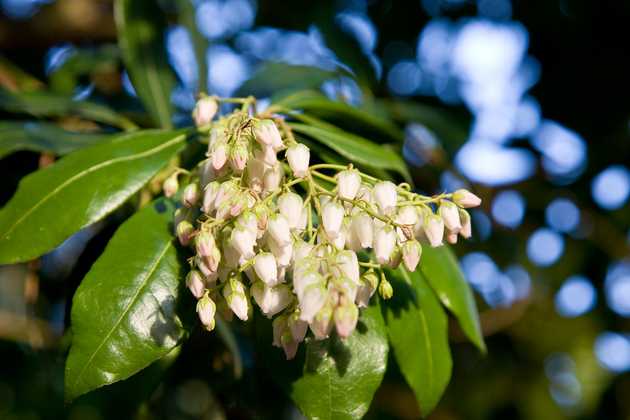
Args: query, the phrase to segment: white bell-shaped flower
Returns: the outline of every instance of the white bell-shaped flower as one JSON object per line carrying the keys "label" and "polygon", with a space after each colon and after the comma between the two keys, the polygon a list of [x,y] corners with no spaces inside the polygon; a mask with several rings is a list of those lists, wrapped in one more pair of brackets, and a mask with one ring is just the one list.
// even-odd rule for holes
{"label": "white bell-shaped flower", "polygon": [[300,195],[293,192],[288,192],[279,196],[277,203],[279,212],[284,216],[287,221],[290,228],[295,229],[299,227],[303,213],[303,201]]}
{"label": "white bell-shaped flower", "polygon": [[286,154],[287,159],[294,176],[299,178],[304,177],[307,173],[309,165],[310,157],[310,152],[308,147],[303,144],[299,143],[288,148]]}
{"label": "white bell-shaped flower", "polygon": [[410,240],[403,243],[401,247],[402,257],[405,267],[408,271],[413,272],[416,268],[420,260],[422,248],[419,242],[415,240]]}
{"label": "white bell-shaped flower", "polygon": [[376,259],[379,264],[386,264],[390,262],[391,257],[396,245],[396,234],[393,228],[388,225],[386,225],[381,228],[377,229],[376,228],[373,246]]}
{"label": "white bell-shaped flower", "polygon": [[248,320],[250,306],[243,283],[233,277],[228,280],[228,282],[223,290],[223,295],[226,300],[229,307],[238,318],[244,321]]}
{"label": "white bell-shaped flower", "polygon": [[344,301],[334,309],[334,317],[337,333],[341,338],[345,338],[349,337],[356,327],[359,313],[357,306],[351,301],[345,298]]}
{"label": "white bell-shaped flower", "polygon": [[254,248],[256,240],[256,236],[252,234],[249,230],[244,227],[240,226],[236,226],[232,232],[230,237],[231,239],[230,244],[237,252],[241,257],[248,259],[254,256]]}
{"label": "white bell-shaped flower", "polygon": [[446,200],[442,200],[438,209],[438,213],[442,218],[444,222],[445,227],[450,231],[458,232],[461,227],[458,208],[455,204],[451,202]]}
{"label": "white bell-shaped flower", "polygon": [[396,185],[389,181],[381,181],[376,183],[373,190],[374,199],[379,209],[382,214],[391,214],[395,209],[397,201],[397,196]]}
{"label": "white bell-shaped flower", "polygon": [[345,250],[337,253],[335,260],[335,266],[348,278],[358,285],[360,276],[360,271],[358,259],[356,253],[350,250]]}
{"label": "white bell-shaped flower", "polygon": [[366,212],[361,211],[356,213],[352,217],[351,228],[353,232],[356,236],[359,241],[362,248],[371,248],[373,244],[374,231],[373,230],[373,220]]}
{"label": "white bell-shaped flower", "polygon": [[268,237],[267,243],[271,252],[274,256],[276,260],[277,264],[280,268],[284,267],[288,267],[291,263],[292,258],[293,254],[293,245],[294,244],[290,243],[284,246],[278,245],[273,238]]}
{"label": "white bell-shaped flower", "polygon": [[459,208],[459,214],[461,223],[461,227],[459,233],[463,238],[467,239],[472,236],[472,232],[471,219],[469,213],[465,210]]}
{"label": "white bell-shaped flower", "polygon": [[361,185],[361,177],[359,172],[355,169],[347,169],[349,170],[340,171],[337,175],[338,188],[337,192],[338,196],[342,199],[352,200],[356,197],[358,192]]}
{"label": "white bell-shaped flower", "polygon": [[330,201],[323,206],[322,211],[322,221],[324,229],[328,237],[332,239],[336,238],[339,234],[342,224],[344,216],[344,209],[342,205],[334,201]]}
{"label": "white bell-shaped flower", "polygon": [[204,213],[209,214],[216,209],[215,205],[215,201],[221,185],[218,181],[212,181],[206,185],[204,193],[203,201],[201,209]]}
{"label": "white bell-shaped flower", "polygon": [[263,181],[263,192],[270,193],[276,191],[279,187],[282,181],[284,173],[282,167],[279,162],[267,169],[264,174]]}
{"label": "white bell-shaped flower", "polygon": [[262,145],[267,146],[272,146],[282,142],[280,133],[277,127],[273,121],[269,119],[266,119],[255,122],[253,127],[256,141]]}
{"label": "white bell-shaped flower", "polygon": [[215,322],[216,306],[213,300],[207,296],[203,296],[197,303],[196,307],[196,311],[202,324],[208,331],[212,331],[215,326]]}
{"label": "white bell-shaped flower", "polygon": [[269,217],[267,224],[267,230],[272,239],[276,242],[276,244],[282,247],[291,244],[292,240],[289,225],[287,219],[283,215],[279,214],[274,214]]}
{"label": "white bell-shaped flower", "polygon": [[307,242],[303,240],[299,239],[294,244],[293,257],[294,261],[299,261],[309,257],[312,252],[314,245]]}
{"label": "white bell-shaped flower", "polygon": [[298,343],[303,341],[305,337],[308,327],[308,323],[300,319],[300,313],[299,309],[288,316],[287,323],[292,335],[293,339]]}
{"label": "white bell-shaped flower", "polygon": [[254,262],[254,269],[259,278],[263,281],[262,282],[268,286],[275,286],[278,282],[278,272],[277,267],[276,260],[273,254],[266,252],[261,252],[255,257]]}
{"label": "white bell-shaped flower", "polygon": [[256,282],[250,289],[251,293],[263,314],[270,318],[287,307],[291,300],[291,294],[287,285],[281,285],[274,287],[270,287],[261,282]]}
{"label": "white bell-shaped flower", "polygon": [[481,199],[477,196],[469,191],[465,189],[459,189],[452,194],[452,198],[456,205],[465,208],[478,207],[481,203]]}
{"label": "white bell-shaped flower", "polygon": [[199,299],[203,296],[205,289],[205,282],[200,272],[196,270],[191,270],[188,274],[186,278],[186,286],[191,292],[195,298]]}
{"label": "white bell-shaped flower", "polygon": [[227,161],[228,155],[227,145],[223,142],[215,144],[211,153],[210,158],[211,159],[213,168],[217,171],[221,170],[225,165]]}
{"label": "white bell-shaped flower", "polygon": [[197,127],[201,127],[209,125],[216,114],[218,110],[218,103],[214,98],[210,97],[203,97],[197,101],[193,110],[192,115],[194,122]]}
{"label": "white bell-shaped flower", "polygon": [[333,318],[333,309],[330,305],[326,304],[315,316],[309,324],[309,326],[314,335],[317,340],[322,340],[328,338],[331,332],[334,325]]}
{"label": "white bell-shaped flower", "polygon": [[437,247],[442,245],[443,238],[444,234],[444,220],[439,216],[432,213],[426,215],[424,225],[424,229],[425,235],[429,242],[432,247]]}
{"label": "white bell-shaped flower", "polygon": [[322,285],[324,282],[322,275],[317,272],[310,269],[312,267],[306,267],[303,271],[299,270],[294,271],[293,282],[294,291],[300,301],[303,299],[304,293],[307,287],[311,285],[316,284]]}
{"label": "white bell-shaped flower", "polygon": [[302,293],[302,297],[299,302],[300,314],[301,319],[310,323],[319,310],[322,308],[326,301],[327,297],[327,292],[323,285],[320,283],[318,284],[311,284],[307,286]]}
{"label": "white bell-shaped flower", "polygon": [[402,225],[415,225],[418,221],[418,212],[415,206],[404,206],[399,208],[394,220],[398,223]]}

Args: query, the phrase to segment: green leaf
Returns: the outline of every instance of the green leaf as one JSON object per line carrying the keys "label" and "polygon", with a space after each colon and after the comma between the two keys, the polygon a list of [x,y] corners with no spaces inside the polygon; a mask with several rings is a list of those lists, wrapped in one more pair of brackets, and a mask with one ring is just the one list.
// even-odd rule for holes
{"label": "green leaf", "polygon": [[49,152],[58,155],[63,155],[79,149],[85,147],[92,145],[111,138],[111,135],[99,133],[86,133],[67,131],[55,124],[51,123],[36,121],[0,121],[0,158],[13,152],[21,150],[26,150],[40,152]]}
{"label": "green leaf", "polygon": [[476,305],[473,294],[462,273],[456,258],[450,248],[445,245],[440,247],[433,248],[428,246],[424,247],[420,265],[422,272],[441,301],[457,318],[465,334],[484,354],[486,349],[482,334]]}
{"label": "green leaf", "polygon": [[326,128],[298,123],[289,123],[290,127],[297,132],[310,137],[324,144],[351,161],[367,167],[396,171],[408,180],[410,176],[404,161],[399,154],[390,149],[381,146],[359,136],[344,131],[339,129]]}
{"label": "green leaf", "polygon": [[193,0],[176,0],[178,14],[179,20],[184,27],[189,31],[193,44],[198,72],[198,91],[203,92],[207,92],[207,86],[208,68],[206,58],[206,54],[209,44],[208,40],[202,35],[196,22],[195,13],[196,13]]}
{"label": "green leaf", "polygon": [[404,377],[414,392],[422,415],[426,416],[435,408],[445,390],[451,375],[452,363],[448,340],[448,320],[445,312],[436,296],[418,271],[410,273],[401,267],[395,271],[388,271],[387,277],[393,286],[394,292],[392,299],[382,304],[389,338],[394,355]]}
{"label": "green leaf", "polygon": [[315,67],[292,65],[286,63],[274,62],[269,61],[262,64],[250,79],[241,86],[238,91],[239,96],[251,95],[260,96],[268,96],[274,94],[302,89],[317,88],[325,81],[338,76],[338,72],[324,70]]}
{"label": "green leaf", "polygon": [[0,73],[3,77],[2,84],[6,89],[13,91],[35,91],[43,88],[44,84],[33,76],[26,72],[4,57],[5,56],[0,55]]}
{"label": "green leaf", "polygon": [[311,340],[306,346],[306,358],[303,369],[303,375],[291,384],[290,396],[305,416],[315,419],[356,419],[361,417],[367,412],[374,394],[383,379],[387,362],[388,346],[384,324],[379,305],[374,304],[362,311],[357,329],[348,339],[342,340],[336,336],[322,341]]}
{"label": "green leaf", "polygon": [[340,120],[349,120],[354,121],[360,126],[364,126],[372,128],[384,134],[397,141],[402,141],[404,136],[400,129],[388,118],[381,113],[353,106],[343,102],[331,100],[318,92],[312,91],[304,91],[283,97],[274,102],[274,105],[283,107],[289,109],[298,109],[321,116],[323,118],[336,118]]}
{"label": "green leaf", "polygon": [[175,206],[167,200],[158,200],[138,212],[120,227],[101,256],[92,267],[80,285],[73,299],[71,318],[73,336],[65,373],[65,397],[68,401],[97,388],[129,377],[167,354],[176,347],[185,332],[176,313],[176,305],[183,268],[174,245],[171,225]]}
{"label": "green leaf", "polygon": [[65,117],[69,115],[75,115],[80,117],[123,129],[128,130],[136,128],[136,126],[133,122],[117,113],[109,108],[103,105],[87,101],[77,101],[68,96],[47,92],[40,92],[10,93],[6,91],[0,90],[0,109],[13,113],[24,113],[39,117]]}
{"label": "green leaf", "polygon": [[119,42],[124,62],[136,92],[157,125],[166,128],[172,127],[171,119],[173,108],[170,100],[171,92],[175,84],[175,77],[167,61],[164,40],[164,33],[167,23],[155,0],[116,0],[114,5],[115,17]]}
{"label": "green leaf", "polygon": [[67,156],[50,166],[27,176],[20,182],[17,192],[0,212],[0,264],[12,263],[29,260],[51,250],[76,231],[101,219],[116,209],[141,188],[183,147],[186,135],[182,132],[150,130],[121,135],[105,143],[86,148]]}
{"label": "green leaf", "polygon": [[52,91],[68,94],[69,95],[73,93],[79,83],[82,76],[90,76],[101,72],[114,73],[118,74],[119,69],[120,55],[118,47],[112,44],[106,44],[98,47],[78,48],[73,50],[72,54],[65,60],[61,66],[55,69],[49,77],[49,84]]}

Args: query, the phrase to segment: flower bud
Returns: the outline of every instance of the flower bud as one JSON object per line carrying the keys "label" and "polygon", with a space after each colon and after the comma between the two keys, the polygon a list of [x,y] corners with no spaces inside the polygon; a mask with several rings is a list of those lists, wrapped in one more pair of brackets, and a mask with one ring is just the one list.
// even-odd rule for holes
{"label": "flower bud", "polygon": [[277,203],[279,212],[287,221],[290,228],[293,229],[297,228],[300,224],[303,212],[303,199],[297,194],[292,192],[288,192],[281,195],[278,199]]}
{"label": "flower bud", "polygon": [[193,225],[187,220],[183,220],[177,224],[176,230],[176,234],[181,245],[186,247],[190,242],[194,229]]}
{"label": "flower bud", "polygon": [[308,323],[300,319],[300,313],[298,309],[288,316],[287,323],[292,335],[293,339],[298,343],[303,341],[305,337],[308,326]]}
{"label": "flower bud", "polygon": [[164,181],[163,185],[163,189],[164,195],[168,198],[173,197],[177,192],[179,188],[178,173],[176,172],[171,175]]}
{"label": "flower bud", "polygon": [[344,214],[344,209],[342,205],[334,201],[330,201],[323,206],[322,211],[322,223],[325,231],[328,237],[335,239],[339,235],[343,220]]}
{"label": "flower bud", "polygon": [[369,300],[376,290],[378,286],[378,278],[374,271],[368,271],[364,273],[360,280],[360,284],[357,290],[357,295],[355,301],[358,307],[361,308],[369,306]]}
{"label": "flower bud", "polygon": [[446,239],[448,243],[453,245],[457,243],[458,236],[458,232],[456,231],[448,231],[446,237]]}
{"label": "flower bud", "polygon": [[313,284],[306,285],[299,303],[300,313],[300,317],[301,319],[310,323],[318,311],[322,308],[326,301],[326,290],[321,283],[317,283]]}
{"label": "flower bud", "polygon": [[265,252],[261,252],[255,257],[254,264],[254,269],[257,275],[262,281],[265,285],[272,286],[278,284],[278,276],[276,260],[272,253]]}
{"label": "flower bud", "polygon": [[192,183],[187,185],[184,189],[182,196],[182,201],[183,205],[187,207],[191,207],[195,205],[199,199],[200,195],[198,183]]}
{"label": "flower bud", "polygon": [[213,300],[206,295],[199,299],[196,306],[196,311],[198,315],[201,322],[208,331],[212,331],[215,326],[215,320],[216,306]]}
{"label": "flower bud", "polygon": [[388,225],[376,230],[374,240],[374,251],[376,259],[379,264],[387,264],[390,260],[396,244],[396,232]]}
{"label": "flower bud", "polygon": [[215,199],[213,204],[215,209],[219,208],[226,203],[232,200],[239,192],[239,188],[236,182],[232,181],[227,181],[222,183],[221,183],[217,191]]}
{"label": "flower bud", "polygon": [[194,107],[192,115],[194,122],[197,127],[201,127],[210,124],[216,113],[218,109],[218,105],[216,101],[211,97],[204,97],[199,99]]}
{"label": "flower bud", "polygon": [[228,305],[234,314],[240,319],[246,322],[250,314],[248,314],[250,307],[246,294],[245,287],[242,282],[235,277],[231,277],[223,290],[223,295],[226,300]]}
{"label": "flower bud", "polygon": [[273,240],[281,247],[291,244],[291,235],[289,225],[286,218],[280,214],[274,214],[269,217],[267,226],[268,232]]}
{"label": "flower bud", "polygon": [[329,305],[325,305],[315,316],[313,320],[309,324],[309,326],[314,335],[317,340],[322,340],[328,337],[332,330],[333,324],[333,308]]}
{"label": "flower bud", "polygon": [[257,142],[263,146],[270,146],[275,148],[279,145],[282,145],[281,135],[277,127],[273,121],[269,119],[257,121],[253,124],[254,133]]}
{"label": "flower bud", "polygon": [[469,213],[465,210],[459,208],[459,215],[461,223],[461,228],[459,231],[459,233],[463,238],[468,239],[472,236],[472,232],[471,219]]}
{"label": "flower bud", "polygon": [[455,204],[461,207],[466,208],[476,207],[481,204],[481,200],[479,197],[465,189],[459,189],[452,194],[452,199]]}
{"label": "flower bud", "polygon": [[261,312],[269,318],[286,308],[291,300],[291,294],[287,285],[281,285],[274,287],[269,287],[261,282],[256,282],[251,288],[251,293],[261,310]]}
{"label": "flower bud", "polygon": [[357,306],[349,300],[340,305],[334,310],[334,317],[337,333],[341,338],[347,338],[354,330],[357,324],[359,312]]}
{"label": "flower bud", "polygon": [[279,162],[274,165],[265,171],[263,178],[263,192],[270,193],[276,191],[279,187],[281,183],[284,173],[282,167]]}
{"label": "flower bud", "polygon": [[299,143],[288,148],[286,155],[289,165],[292,171],[294,176],[298,178],[304,177],[307,173],[309,165],[310,156],[310,152],[307,146],[303,144]]}
{"label": "flower bud", "polygon": [[413,272],[416,268],[420,260],[422,248],[419,242],[415,240],[410,240],[403,243],[401,247],[402,257],[405,267],[408,271]]}
{"label": "flower bud", "polygon": [[378,290],[381,297],[386,300],[390,299],[393,295],[393,289],[390,283],[383,277],[380,282]]}
{"label": "flower bud", "polygon": [[203,164],[199,169],[199,175],[200,183],[203,190],[206,186],[217,178],[217,174],[213,167],[212,168],[212,163],[210,159],[206,159]]}
{"label": "flower bud", "polygon": [[426,215],[424,225],[424,231],[427,238],[429,242],[432,247],[437,247],[443,244],[442,243],[444,232],[444,220],[439,216],[432,213]]}
{"label": "flower bud", "polygon": [[196,270],[191,270],[188,274],[186,278],[186,285],[191,292],[195,298],[199,299],[203,296],[205,289],[205,282],[200,272]]}
{"label": "flower bud", "polygon": [[215,145],[212,151],[210,157],[212,161],[212,165],[215,170],[218,171],[222,169],[227,161],[227,146],[225,142],[220,142]]}
{"label": "flower bud", "polygon": [[249,157],[249,153],[247,147],[247,143],[238,142],[231,148],[230,157],[230,166],[234,172],[239,174],[242,173],[246,166]]}
{"label": "flower bud", "polygon": [[240,226],[236,226],[232,231],[230,237],[230,244],[239,255],[240,256],[246,259],[252,258],[254,255],[253,249],[255,245],[256,241],[256,235],[251,233],[247,228]]}
{"label": "flower bud", "polygon": [[337,192],[338,196],[342,199],[352,200],[356,197],[358,192],[361,185],[361,179],[359,171],[355,169],[349,169],[339,172],[337,175],[338,188]]}
{"label": "flower bud", "polygon": [[402,261],[402,254],[401,250],[399,246],[395,246],[390,256],[390,260],[387,264],[388,267],[392,269],[397,269],[401,263]]}
{"label": "flower bud", "polygon": [[204,213],[209,214],[216,209],[215,205],[215,201],[219,191],[221,185],[218,181],[213,181],[205,186],[203,201],[201,209]]}
{"label": "flower bud", "polygon": [[391,214],[395,209],[397,201],[397,196],[396,185],[389,181],[382,181],[377,183],[376,183],[373,190],[374,198],[382,214]]}
{"label": "flower bud", "polygon": [[351,228],[359,241],[362,248],[371,248],[373,244],[374,233],[373,226],[373,221],[371,217],[365,212],[361,211],[352,216]]}
{"label": "flower bud", "polygon": [[442,217],[445,226],[448,230],[457,232],[461,227],[461,223],[459,218],[459,214],[457,206],[453,203],[446,200],[442,200],[438,210],[438,214]]}

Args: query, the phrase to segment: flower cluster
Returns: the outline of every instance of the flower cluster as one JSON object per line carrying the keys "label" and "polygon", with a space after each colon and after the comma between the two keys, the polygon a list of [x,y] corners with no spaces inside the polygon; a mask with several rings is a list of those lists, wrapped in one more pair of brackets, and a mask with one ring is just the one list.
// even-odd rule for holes
{"label": "flower cluster", "polygon": [[207,158],[192,173],[178,168],[164,183],[165,196],[178,194],[180,178],[187,182],[180,194],[182,205],[175,214],[175,233],[181,245],[192,248],[191,268],[186,280],[187,287],[198,300],[197,311],[202,324],[209,330],[214,329],[216,310],[227,320],[235,316],[244,321],[251,317],[254,302],[265,316],[273,319],[273,344],[284,349],[287,358],[291,359],[310,328],[315,339],[325,339],[335,330],[340,337],[347,337],[354,331],[361,307],[366,307],[376,290],[385,299],[391,298],[393,291],[383,272],[384,267],[395,268],[402,264],[409,271],[415,270],[421,258],[422,243],[439,247],[445,238],[450,243],[455,243],[459,235],[467,239],[471,234],[470,217],[465,208],[480,205],[480,199],[466,190],[430,197],[413,193],[408,185],[379,180],[352,167],[328,164],[310,164],[310,149],[294,139],[286,123],[280,118],[253,116],[244,108],[212,122],[218,104],[214,98],[206,97],[199,101],[193,114],[196,124],[209,130]]}

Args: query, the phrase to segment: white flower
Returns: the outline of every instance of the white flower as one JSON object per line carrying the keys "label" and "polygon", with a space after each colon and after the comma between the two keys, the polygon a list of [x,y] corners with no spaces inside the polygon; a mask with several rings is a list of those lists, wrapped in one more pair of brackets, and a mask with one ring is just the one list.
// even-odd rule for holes
{"label": "white flower", "polygon": [[444,232],[444,220],[439,216],[432,213],[426,215],[425,219],[424,228],[425,235],[429,242],[432,247],[436,247],[442,245],[442,243]]}
{"label": "white flower", "polygon": [[199,170],[200,183],[203,189],[209,183],[213,181],[217,178],[217,174],[212,166],[212,163],[210,159],[206,159],[203,163]]}
{"label": "white flower", "polygon": [[335,309],[334,313],[334,317],[337,333],[342,338],[346,338],[353,332],[356,327],[359,313],[356,305],[350,301],[346,301]]}
{"label": "white flower", "polygon": [[389,226],[387,225],[376,230],[374,240],[374,251],[376,259],[379,264],[387,264],[390,260],[396,244],[396,232]]}
{"label": "white flower", "polygon": [[263,191],[267,193],[273,192],[278,189],[282,180],[284,173],[282,167],[279,162],[274,165],[265,171],[263,178]]}
{"label": "white flower", "polygon": [[249,305],[249,301],[248,301],[243,283],[235,278],[230,278],[223,290],[223,295],[227,302],[229,307],[238,318],[244,321],[248,320]]}
{"label": "white flower", "polygon": [[214,236],[209,232],[201,230],[195,240],[196,253],[202,258],[212,272],[216,271],[221,259],[221,254],[219,249],[216,244]]}
{"label": "white flower", "polygon": [[277,245],[281,247],[291,244],[291,235],[289,225],[286,218],[280,214],[274,214],[269,217],[267,225],[268,232]]}
{"label": "white flower", "polygon": [[299,343],[303,341],[305,337],[308,326],[307,322],[300,319],[300,314],[299,309],[289,315],[287,322],[289,328],[292,336],[295,341]]}
{"label": "white flower", "polygon": [[294,291],[298,297],[299,300],[301,301],[307,288],[312,285],[323,285],[324,280],[322,276],[317,272],[306,269],[304,272],[294,272],[293,283]]}
{"label": "white flower", "polygon": [[363,183],[360,187],[356,196],[356,199],[359,200],[363,201],[371,207],[373,207],[374,201],[373,192],[371,188],[367,185]]}
{"label": "white flower", "polygon": [[459,206],[465,208],[476,207],[481,204],[481,200],[479,197],[465,189],[459,189],[452,194],[452,198],[455,203]]}
{"label": "white flower", "polygon": [[227,145],[223,142],[221,142],[216,144],[211,153],[212,167],[217,171],[222,169],[227,161]]}
{"label": "white flower", "polygon": [[420,260],[422,248],[418,241],[414,240],[410,240],[403,243],[401,247],[402,256],[403,262],[408,271],[413,272],[416,268]]}
{"label": "white flower", "polygon": [[216,101],[211,97],[204,97],[198,100],[193,110],[192,116],[196,126],[199,127],[205,126],[210,124],[213,118],[216,114],[218,109],[218,105]]}
{"label": "white flower", "polygon": [[355,300],[356,303],[359,308],[366,307],[369,305],[369,301],[378,286],[378,278],[376,274],[372,271],[368,271],[361,277],[360,284],[358,288],[357,293]]}
{"label": "white flower", "polygon": [[204,193],[203,202],[201,209],[204,213],[209,214],[216,209],[215,204],[216,199],[221,186],[221,184],[216,181],[213,181],[206,185]]}
{"label": "white flower", "polygon": [[168,198],[173,197],[177,192],[179,188],[179,184],[178,180],[177,173],[175,173],[170,176],[164,181],[163,186],[164,195]]}
{"label": "white flower", "polygon": [[257,142],[264,146],[270,146],[274,147],[282,143],[281,135],[277,127],[273,121],[268,119],[257,121],[254,125],[254,134]]}
{"label": "white flower", "polygon": [[188,274],[186,278],[186,285],[191,292],[195,298],[199,299],[203,296],[205,289],[205,283],[203,278],[200,272],[196,270],[191,270]]}
{"label": "white flower", "polygon": [[457,232],[461,227],[461,223],[459,218],[459,214],[457,206],[453,203],[446,200],[442,200],[438,210],[438,214],[442,217],[445,226],[449,231],[453,231]]}
{"label": "white flower", "polygon": [[191,183],[185,187],[182,195],[182,199],[183,203],[186,207],[190,207],[194,206],[197,202],[199,198],[199,187],[197,183]]}
{"label": "white flower", "polygon": [[176,234],[181,245],[184,246],[188,246],[192,237],[194,231],[194,227],[188,220],[183,220],[177,224],[176,229]]}
{"label": "white flower", "polygon": [[399,208],[395,219],[396,222],[402,225],[415,225],[418,221],[418,212],[415,206],[404,206]]}
{"label": "white flower", "polygon": [[373,243],[373,238],[374,234],[373,229],[373,221],[371,217],[366,213],[361,211],[357,213],[352,216],[351,228],[353,232],[356,236],[360,243],[361,247],[366,248],[371,248]]}
{"label": "white flower", "polygon": [[314,245],[311,244],[305,241],[300,239],[295,242],[294,246],[293,257],[294,261],[300,261],[310,256],[313,249]]}
{"label": "white flower", "polygon": [[327,295],[326,290],[321,283],[307,285],[302,293],[302,297],[299,302],[300,314],[300,319],[301,319],[310,323],[318,311],[322,308],[326,301]]}
{"label": "white flower", "polygon": [[253,250],[256,240],[256,235],[254,235],[249,230],[244,227],[240,226],[236,226],[232,232],[230,237],[231,239],[230,244],[237,253],[242,257],[248,259],[254,256],[254,252]]}
{"label": "white flower", "polygon": [[337,195],[342,199],[353,200],[356,196],[358,192],[361,185],[361,179],[359,171],[355,169],[350,169],[339,172],[337,175],[338,188]]}
{"label": "white flower", "polygon": [[310,152],[307,146],[303,144],[299,143],[288,148],[286,155],[288,162],[290,167],[293,172],[294,176],[299,178],[305,176],[308,170],[310,157]]}
{"label": "white flower", "polygon": [[291,294],[287,285],[281,285],[274,287],[270,287],[261,282],[256,282],[251,288],[251,293],[262,312],[264,314],[269,318],[278,313],[287,307],[291,300]]}
{"label": "white flower", "polygon": [[267,167],[263,161],[259,159],[254,158],[249,160],[246,169],[246,178],[249,188],[257,193],[261,193],[263,189],[265,170],[266,172]]}
{"label": "white flower", "polygon": [[324,229],[326,233],[329,238],[334,239],[338,236],[342,225],[344,214],[344,208],[338,202],[330,201],[323,206],[322,211],[322,221]]}
{"label": "white flower", "polygon": [[262,149],[256,149],[254,152],[254,158],[263,162],[268,166],[273,166],[278,162],[276,152],[272,146],[263,146]]}
{"label": "white flower", "polygon": [[267,243],[271,252],[274,256],[276,260],[277,264],[280,268],[289,266],[291,262],[293,254],[293,245],[294,244],[290,243],[284,246],[278,245],[273,238],[269,237]]}
{"label": "white flower", "polygon": [[472,235],[471,219],[469,213],[465,210],[459,208],[459,213],[461,224],[461,229],[459,230],[459,234],[466,239],[470,238]]}
{"label": "white flower", "polygon": [[345,250],[338,253],[335,259],[335,263],[341,272],[353,282],[358,284],[360,276],[360,270],[358,260],[356,253],[350,250]]}
{"label": "white flower", "polygon": [[313,320],[309,324],[309,326],[314,335],[317,340],[322,340],[328,337],[332,330],[333,324],[333,308],[329,305],[325,305],[315,316]]}
{"label": "white flower", "polygon": [[207,296],[203,296],[197,303],[196,310],[198,315],[201,322],[208,331],[212,331],[215,326],[215,320],[216,306],[213,300]]}
{"label": "white flower", "polygon": [[240,174],[245,168],[249,158],[249,153],[247,147],[247,143],[237,143],[231,148],[230,155],[230,166],[234,172]]}
{"label": "white flower", "polygon": [[382,181],[377,183],[376,183],[373,190],[374,198],[382,214],[390,214],[394,211],[397,201],[397,196],[396,185],[389,181]]}
{"label": "white flower", "polygon": [[275,286],[278,282],[278,274],[276,260],[273,254],[265,252],[261,252],[255,257],[254,264],[254,269],[259,278],[263,281],[262,282],[269,286]]}
{"label": "white flower", "polygon": [[238,218],[235,223],[235,225],[243,227],[253,235],[257,236],[258,232],[258,222],[256,217],[253,212],[249,211],[244,211]]}
{"label": "white flower", "polygon": [[285,217],[291,229],[299,228],[303,214],[303,201],[300,195],[293,192],[288,192],[279,196],[277,203],[279,212]]}

